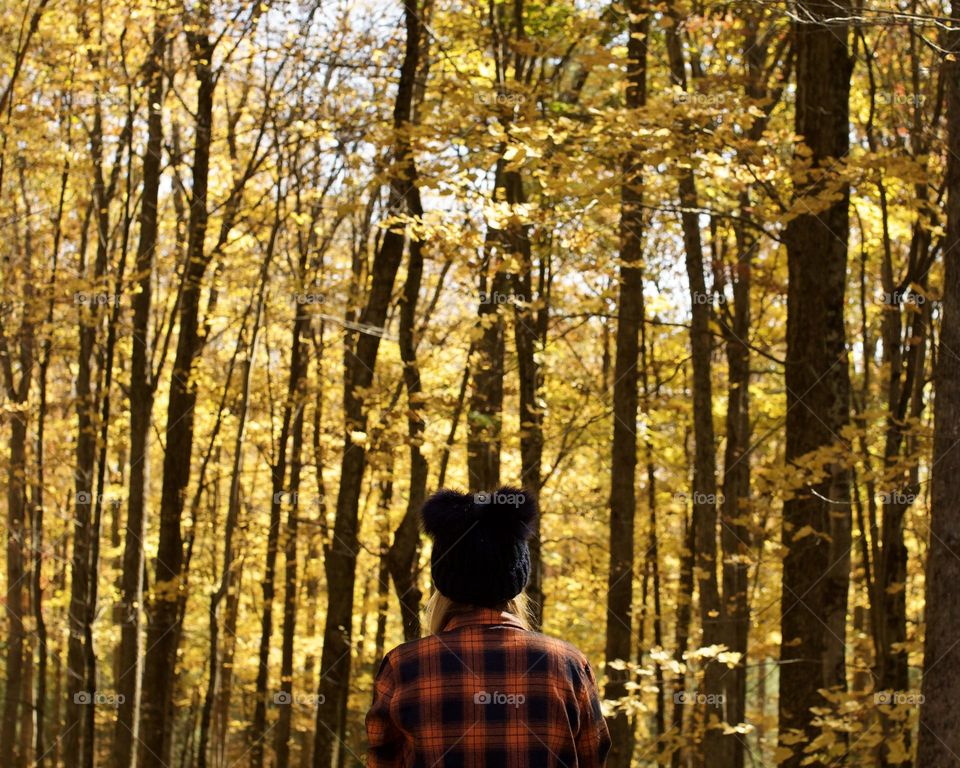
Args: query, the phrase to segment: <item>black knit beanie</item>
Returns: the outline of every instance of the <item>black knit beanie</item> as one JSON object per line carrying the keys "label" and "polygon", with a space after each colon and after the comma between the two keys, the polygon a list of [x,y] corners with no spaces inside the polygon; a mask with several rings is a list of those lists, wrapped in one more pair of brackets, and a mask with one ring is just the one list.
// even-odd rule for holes
{"label": "black knit beanie", "polygon": [[527,542],[532,533],[537,510],[536,500],[529,494],[513,487],[502,487],[493,492],[466,494],[451,490],[440,490],[424,504],[422,515],[425,531],[433,538],[432,575],[435,586],[444,596],[461,603],[483,607],[496,607],[523,592],[530,575],[530,555]]}

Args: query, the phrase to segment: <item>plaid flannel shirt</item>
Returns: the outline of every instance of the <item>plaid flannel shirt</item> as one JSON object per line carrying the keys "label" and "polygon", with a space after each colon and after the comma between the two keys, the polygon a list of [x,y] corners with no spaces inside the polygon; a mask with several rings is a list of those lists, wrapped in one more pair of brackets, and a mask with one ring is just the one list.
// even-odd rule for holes
{"label": "plaid flannel shirt", "polygon": [[602,713],[594,675],[585,656],[570,644],[525,629],[512,614],[491,609],[480,609],[451,619],[443,632],[401,645],[385,655],[376,678],[373,704],[365,719],[369,743],[367,768],[602,768],[610,747],[610,738]]}

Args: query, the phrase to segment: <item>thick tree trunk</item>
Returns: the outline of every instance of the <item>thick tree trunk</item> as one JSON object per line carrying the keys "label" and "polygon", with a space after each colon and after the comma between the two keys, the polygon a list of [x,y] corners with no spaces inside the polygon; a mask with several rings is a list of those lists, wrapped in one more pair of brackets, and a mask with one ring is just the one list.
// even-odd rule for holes
{"label": "thick tree trunk", "polygon": [[[473,346],[469,366],[472,373],[472,385],[467,416],[467,455],[468,485],[473,492],[493,489],[499,484],[503,391],[504,357],[504,325],[500,307],[508,293],[508,277],[494,254],[490,242],[494,237],[488,232],[479,286],[481,299],[478,308],[478,326],[482,331]],[[496,189],[501,188],[502,161],[498,163]]]}
{"label": "thick tree trunk", "polygon": [[956,446],[960,440],[960,259],[960,61],[960,3],[952,3],[952,29],[946,37],[951,56],[942,63],[947,97],[947,224],[943,249],[945,264],[942,300],[942,321],[935,381],[934,438],[930,534],[926,584],[926,631],[917,765],[927,768],[945,768],[956,765],[960,744],[960,650],[955,633],[960,623],[960,562],[955,553],[960,550],[960,456]]}
{"label": "thick tree trunk", "polygon": [[184,268],[179,317],[179,333],[169,393],[160,511],[159,537],[153,590],[148,605],[148,631],[141,704],[142,764],[144,768],[165,768],[169,763],[173,719],[172,705],[174,672],[176,668],[180,593],[182,587],[184,554],[181,527],[185,491],[190,477],[196,395],[196,383],[190,379],[193,364],[202,344],[198,326],[199,305],[202,283],[210,258],[204,247],[208,219],[207,200],[214,89],[216,82],[212,68],[214,45],[205,31],[190,34],[198,86],[192,196],[188,232],[187,263]]}
{"label": "thick tree trunk", "polygon": [[[800,214],[789,222],[786,232],[788,275],[786,462],[812,471],[809,454],[829,448],[844,449],[840,435],[849,418],[850,388],[844,325],[844,305],[848,233],[848,186],[834,180],[830,171],[848,152],[850,60],[845,22],[834,20],[849,15],[851,3],[811,0],[798,3],[799,19],[794,28],[797,69],[796,129],[809,149],[810,172],[795,180],[795,204]],[[808,744],[819,734],[811,709],[825,704],[820,689],[846,689],[845,645],[851,533],[848,473],[843,455],[819,468],[826,476],[799,489],[795,497],[784,502],[782,540],[787,552],[783,562],[779,717],[781,746],[793,752],[782,765],[797,768],[804,760],[803,745],[790,743],[794,735],[804,736]],[[830,193],[840,199],[827,205],[816,199]]]}
{"label": "thick tree trunk", "polygon": [[[605,650],[606,674],[605,698],[615,700],[625,698],[629,671],[613,669],[612,662],[631,660],[634,563],[634,528],[636,501],[635,483],[637,439],[639,332],[645,316],[642,267],[643,249],[643,179],[636,152],[628,151],[622,161],[625,179],[621,187],[620,236],[620,279],[614,374],[609,543],[610,549]],[[650,12],[641,0],[629,0],[630,26],[626,70],[626,109],[637,110],[646,104],[647,40]],[[634,739],[626,712],[619,708],[607,721],[613,741],[608,764],[613,768],[627,768],[631,765]]]}
{"label": "thick tree trunk", "polygon": [[[347,345],[344,363],[344,446],[332,544],[326,554],[325,565],[329,598],[321,661],[313,768],[331,768],[338,764],[346,726],[346,710],[350,680],[352,627],[358,539],[358,507],[366,458],[364,445],[353,442],[352,433],[367,431],[367,421],[363,393],[372,383],[381,338],[374,332],[361,332],[354,346]],[[413,153],[408,135],[415,82],[419,64],[421,31],[417,0],[404,0],[404,14],[407,38],[394,110],[394,164],[390,187],[389,215],[400,213],[409,197]],[[365,328],[383,329],[404,247],[404,231],[393,226],[385,233],[371,269],[371,287],[360,321]]]}

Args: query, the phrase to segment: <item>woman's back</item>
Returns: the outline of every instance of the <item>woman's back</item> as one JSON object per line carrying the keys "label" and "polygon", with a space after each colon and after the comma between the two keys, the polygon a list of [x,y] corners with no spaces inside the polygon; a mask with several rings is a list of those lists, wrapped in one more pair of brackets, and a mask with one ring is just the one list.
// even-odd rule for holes
{"label": "woman's back", "polygon": [[441,768],[563,768],[602,766],[610,745],[591,668],[583,654],[570,644],[527,630],[514,615],[494,609],[481,608],[450,618],[443,632],[404,644],[386,654],[377,676],[374,703],[367,717],[370,766]]}

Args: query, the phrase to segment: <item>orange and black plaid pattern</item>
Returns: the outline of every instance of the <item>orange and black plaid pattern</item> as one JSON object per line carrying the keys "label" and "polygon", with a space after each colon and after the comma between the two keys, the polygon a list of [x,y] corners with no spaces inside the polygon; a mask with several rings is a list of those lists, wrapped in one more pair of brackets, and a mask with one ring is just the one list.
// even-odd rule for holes
{"label": "orange and black plaid pattern", "polygon": [[513,615],[491,609],[482,609],[452,618],[442,633],[400,645],[385,656],[376,677],[374,701],[366,719],[369,747],[367,766],[371,768],[597,768],[604,765],[611,741],[602,715],[595,679],[585,656],[570,644],[525,629]]}

